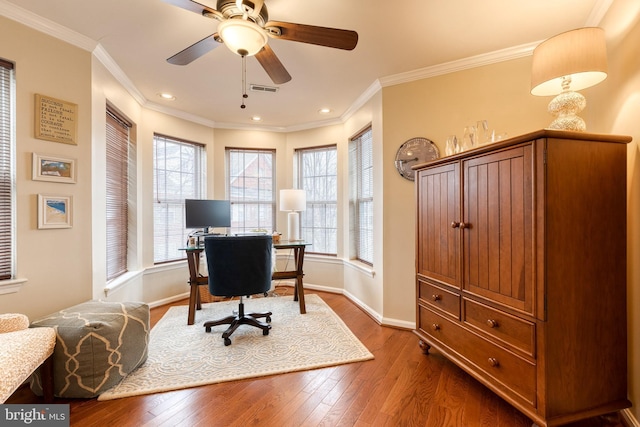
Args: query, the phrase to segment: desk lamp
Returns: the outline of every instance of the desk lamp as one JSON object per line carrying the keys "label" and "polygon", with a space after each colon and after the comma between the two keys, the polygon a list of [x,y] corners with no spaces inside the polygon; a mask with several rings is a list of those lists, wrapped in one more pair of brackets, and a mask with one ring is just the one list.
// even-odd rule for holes
{"label": "desk lamp", "polygon": [[306,206],[306,195],[305,190],[295,189],[282,189],[280,192],[280,211],[288,211],[288,232],[287,236],[290,241],[295,241],[300,240],[300,227],[299,212],[305,210]]}
{"label": "desk lamp", "polygon": [[594,27],[586,27],[559,34],[543,42],[534,49],[533,56],[531,84],[531,94],[538,96],[558,95],[549,103],[548,111],[557,117],[548,128],[553,129],[583,131],[587,128],[584,120],[576,115],[587,105],[584,96],[574,91],[594,86],[604,80],[607,76],[607,66],[606,43],[603,29]]}

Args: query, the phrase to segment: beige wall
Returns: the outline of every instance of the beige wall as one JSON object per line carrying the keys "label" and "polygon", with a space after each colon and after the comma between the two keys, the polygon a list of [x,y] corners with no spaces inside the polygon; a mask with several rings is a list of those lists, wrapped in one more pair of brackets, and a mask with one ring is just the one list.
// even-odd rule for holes
{"label": "beige wall", "polygon": [[[91,54],[25,27],[0,16],[0,56],[16,63],[16,135],[17,145],[15,154],[17,194],[16,200],[17,264],[17,278],[26,280],[20,292],[0,295],[0,312],[15,311],[36,315],[44,314],[53,307],[67,306],[91,298],[91,174]],[[78,145],[50,142],[34,138],[34,94],[41,94],[78,104]],[[37,194],[69,195],[73,197],[73,228],[38,230],[37,225]],[[77,159],[77,184],[64,184],[31,180],[33,152]]]}
{"label": "beige wall", "polygon": [[[152,136],[156,132],[200,142],[207,146],[209,197],[225,197],[224,156],[225,146],[273,148],[277,149],[277,188],[290,188],[293,183],[293,153],[296,148],[337,143],[340,169],[340,236],[338,257],[334,260],[308,257],[306,282],[343,291],[375,317],[387,324],[409,327],[415,321],[414,258],[415,203],[412,183],[400,177],[392,164],[398,146],[410,137],[423,136],[435,141],[443,154],[446,135],[461,132],[464,125],[486,118],[492,128],[511,136],[545,127],[551,120],[545,109],[549,99],[529,96],[530,57],[383,88],[343,123],[311,130],[286,133],[245,130],[214,129],[141,107],[92,54],[1,17],[0,22],[0,56],[16,62],[17,90],[17,276],[27,280],[19,292],[0,295],[0,312],[19,311],[34,317],[92,298],[104,297],[104,119],[107,100],[136,123],[138,175],[134,264],[137,273],[109,294],[108,300],[140,299],[149,302],[163,302],[187,293],[187,270],[184,262],[153,267],[152,242]],[[638,165],[640,133],[640,28],[636,1],[615,1],[603,24],[609,36],[610,76],[604,83],[583,92],[590,103],[583,114],[590,131],[633,135],[634,141],[629,146],[628,294],[629,298],[629,390],[632,401],[640,399],[640,230],[640,169]],[[373,269],[348,261],[348,241],[347,140],[369,124],[373,124],[375,174],[375,259]],[[33,137],[33,97],[36,92],[79,104],[79,144],[75,146],[38,140]],[[35,195],[39,193],[69,194],[74,196],[74,227],[66,230],[37,230]],[[78,181],[75,185],[31,181],[31,152],[72,157],[78,159]],[[286,228],[286,216],[277,212],[277,228]],[[631,412],[640,420],[638,405]]]}
{"label": "beige wall", "polygon": [[[637,425],[640,418],[640,125],[640,3],[630,0],[615,2],[602,24],[609,37],[609,77],[602,83],[592,89],[589,99],[589,114],[583,116],[588,123],[593,123],[593,128],[600,132],[631,135],[634,140],[628,145],[627,179],[628,205],[627,227],[628,243],[627,265],[628,330],[629,379],[629,396],[634,405],[631,409]],[[608,224],[613,227],[619,224]]]}

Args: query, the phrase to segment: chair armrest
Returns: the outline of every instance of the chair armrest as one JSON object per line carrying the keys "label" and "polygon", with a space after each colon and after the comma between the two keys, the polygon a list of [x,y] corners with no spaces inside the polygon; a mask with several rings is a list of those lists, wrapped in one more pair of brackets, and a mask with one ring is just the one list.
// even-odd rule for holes
{"label": "chair armrest", "polygon": [[29,326],[29,320],[27,316],[23,314],[15,313],[5,313],[0,315],[0,333],[4,333],[17,331],[27,329]]}

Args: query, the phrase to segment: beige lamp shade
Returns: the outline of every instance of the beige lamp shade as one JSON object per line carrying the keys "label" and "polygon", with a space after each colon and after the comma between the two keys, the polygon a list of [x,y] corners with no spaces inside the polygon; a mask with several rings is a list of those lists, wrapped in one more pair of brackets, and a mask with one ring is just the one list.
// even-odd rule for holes
{"label": "beige lamp shade", "polygon": [[595,27],[586,27],[562,33],[543,42],[534,49],[531,80],[531,94],[538,96],[546,96],[557,95],[563,91],[563,78],[570,77],[570,90],[577,91],[598,84],[607,77],[607,64],[606,43],[603,29]]}

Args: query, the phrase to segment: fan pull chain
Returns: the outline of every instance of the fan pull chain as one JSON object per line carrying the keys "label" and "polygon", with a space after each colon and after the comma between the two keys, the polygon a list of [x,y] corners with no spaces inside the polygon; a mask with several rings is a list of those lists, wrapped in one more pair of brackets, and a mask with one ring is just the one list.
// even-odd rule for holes
{"label": "fan pull chain", "polygon": [[242,61],[242,103],[240,107],[242,109],[246,108],[244,101],[248,96],[246,92],[246,50],[245,52],[239,51],[240,55],[241,53]]}

